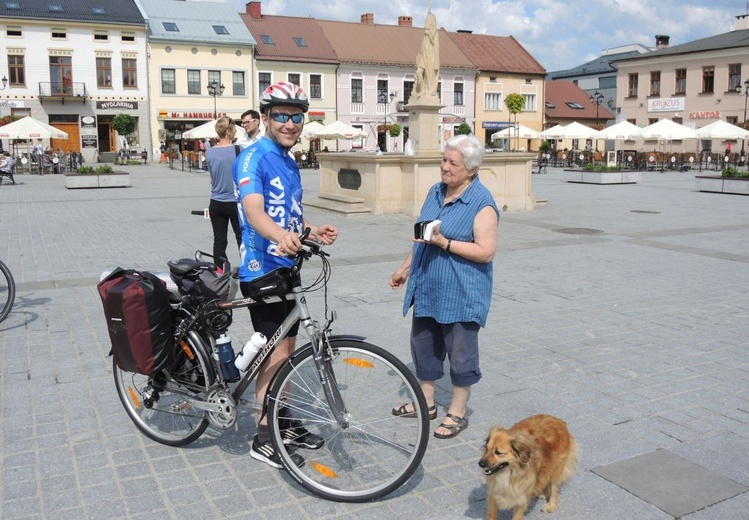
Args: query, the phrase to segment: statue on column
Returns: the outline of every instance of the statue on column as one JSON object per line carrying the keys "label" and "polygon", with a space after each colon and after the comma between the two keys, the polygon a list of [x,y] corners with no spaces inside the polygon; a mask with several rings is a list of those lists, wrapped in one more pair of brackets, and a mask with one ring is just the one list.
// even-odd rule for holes
{"label": "statue on column", "polygon": [[439,73],[439,44],[438,31],[436,23],[436,18],[432,13],[430,8],[425,23],[424,33],[419,53],[416,58],[416,76],[414,86],[412,93],[412,99],[416,99],[427,96],[436,98]]}

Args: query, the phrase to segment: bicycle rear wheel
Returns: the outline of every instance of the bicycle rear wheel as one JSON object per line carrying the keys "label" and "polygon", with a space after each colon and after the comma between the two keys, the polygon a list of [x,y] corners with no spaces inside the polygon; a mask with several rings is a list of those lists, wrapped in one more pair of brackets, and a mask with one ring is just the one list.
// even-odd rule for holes
{"label": "bicycle rear wheel", "polygon": [[15,285],[13,277],[8,267],[4,263],[0,261],[0,271],[2,274],[0,277],[0,322],[2,322],[9,314],[13,306],[15,298]]}
{"label": "bicycle rear wheel", "polygon": [[[326,499],[342,502],[363,502],[379,498],[397,489],[414,473],[422,459],[428,443],[429,422],[426,402],[417,380],[402,362],[384,349],[358,340],[331,339],[332,355],[329,363],[345,406],[349,428],[339,426],[330,410],[313,357],[311,345],[301,350],[280,368],[268,393],[268,421],[271,438],[285,468],[294,479],[311,492]],[[297,451],[305,458],[305,464],[299,468],[293,463],[287,450],[279,448],[289,441],[288,428],[294,430],[300,426],[323,438],[325,443],[321,449]],[[400,418],[392,414],[392,407],[405,402],[416,402],[417,418]],[[294,420],[290,423],[281,414],[284,408],[291,411]]]}
{"label": "bicycle rear wheel", "polygon": [[138,429],[154,441],[171,446],[184,446],[199,438],[208,426],[207,412],[191,406],[189,395],[194,394],[204,395],[215,379],[214,372],[209,357],[195,336],[188,335],[176,349],[174,362],[170,370],[164,370],[151,376],[122,371],[114,362],[113,367],[115,383],[119,397],[126,411]]}

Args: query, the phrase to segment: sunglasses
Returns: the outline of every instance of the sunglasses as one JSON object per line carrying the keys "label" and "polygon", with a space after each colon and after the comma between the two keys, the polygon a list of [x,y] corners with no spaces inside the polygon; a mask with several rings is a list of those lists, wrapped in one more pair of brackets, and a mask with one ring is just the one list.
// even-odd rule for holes
{"label": "sunglasses", "polygon": [[257,121],[258,122],[260,121],[257,119],[253,119],[246,121],[242,121],[242,125],[247,125]]}
{"label": "sunglasses", "polygon": [[273,113],[268,116],[277,123],[284,124],[291,120],[295,124],[301,124],[304,120],[304,113],[299,113],[291,115],[283,113]]}

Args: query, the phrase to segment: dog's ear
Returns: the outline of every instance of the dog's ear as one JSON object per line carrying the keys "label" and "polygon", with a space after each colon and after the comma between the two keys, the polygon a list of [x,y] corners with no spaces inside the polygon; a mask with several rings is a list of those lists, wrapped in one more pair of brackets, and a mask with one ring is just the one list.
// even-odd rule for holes
{"label": "dog's ear", "polygon": [[533,442],[530,437],[523,433],[517,433],[511,441],[511,447],[516,456],[521,463],[527,464],[531,457],[533,446]]}

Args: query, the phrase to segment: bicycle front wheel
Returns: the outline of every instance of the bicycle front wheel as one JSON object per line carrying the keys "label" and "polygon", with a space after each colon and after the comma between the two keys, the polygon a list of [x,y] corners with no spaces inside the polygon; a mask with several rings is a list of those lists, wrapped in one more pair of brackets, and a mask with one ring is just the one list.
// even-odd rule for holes
{"label": "bicycle front wheel", "polygon": [[195,336],[188,335],[176,349],[174,361],[169,369],[150,376],[123,371],[113,362],[113,368],[115,384],[121,401],[126,411],[138,429],[154,441],[171,446],[184,446],[199,438],[208,426],[207,411],[191,406],[193,394],[203,398],[214,380],[214,372],[208,356]]}
{"label": "bicycle front wheel", "polygon": [[[294,479],[311,492],[326,499],[342,502],[363,502],[379,498],[399,488],[416,470],[422,459],[428,443],[429,423],[426,401],[416,378],[400,360],[382,348],[358,340],[331,339],[332,355],[328,360],[333,380],[341,395],[348,425],[344,428],[336,421],[328,403],[315,363],[311,346],[300,351],[281,367],[268,394],[268,419],[271,438],[285,468]],[[301,427],[322,438],[324,445],[318,449],[300,449],[297,453],[305,457],[305,463],[299,468],[292,462],[289,451],[280,448],[286,443],[292,451],[295,445],[304,445],[294,440]],[[403,418],[392,415],[392,408],[405,402],[416,402],[416,418]]]}
{"label": "bicycle front wheel", "polygon": [[2,322],[9,314],[13,306],[15,298],[15,285],[13,277],[8,267],[4,263],[0,261],[0,271],[3,275],[0,275],[0,322]]}

